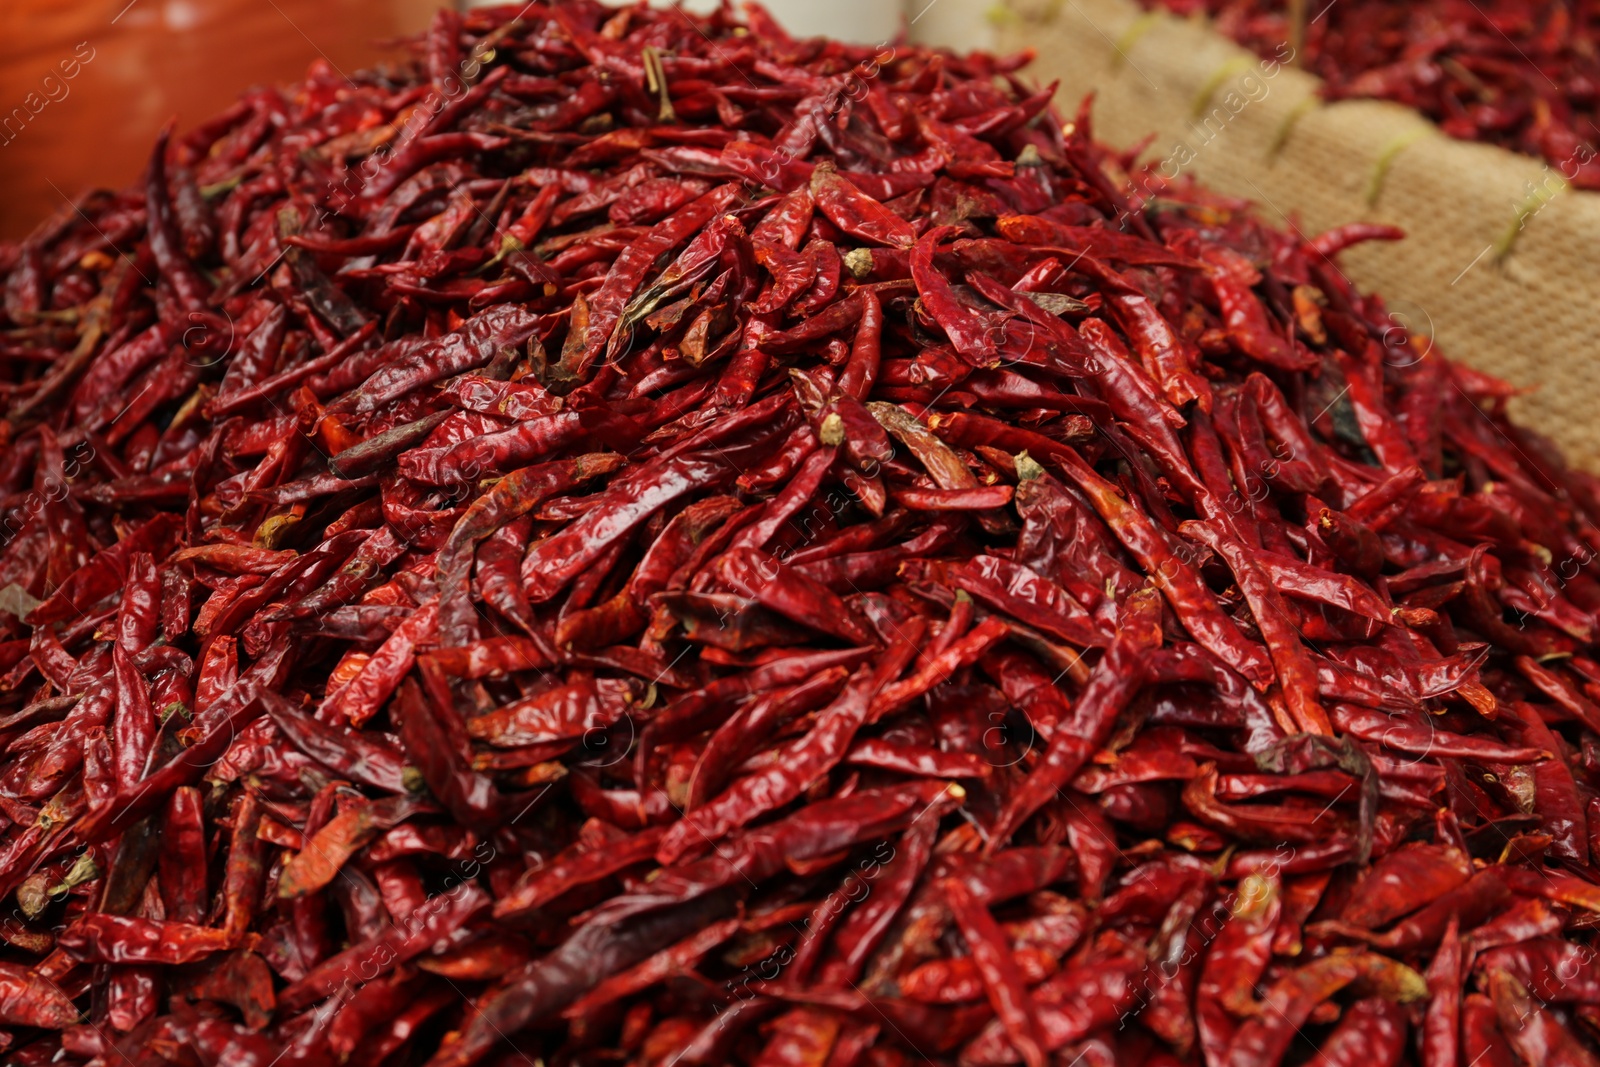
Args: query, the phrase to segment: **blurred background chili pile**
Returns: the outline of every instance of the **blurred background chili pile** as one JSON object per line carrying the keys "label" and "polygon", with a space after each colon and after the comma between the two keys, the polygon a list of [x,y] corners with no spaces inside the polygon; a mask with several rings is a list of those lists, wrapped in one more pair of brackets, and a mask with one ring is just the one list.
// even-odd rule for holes
{"label": "blurred background chili pile", "polygon": [[1275,56],[1290,41],[1304,66],[1324,80],[1327,98],[1383,98],[1417,110],[1452,137],[1495,144],[1545,160],[1581,189],[1600,189],[1600,164],[1594,149],[1600,103],[1600,26],[1590,3],[1555,0],[1432,0],[1418,3],[1362,0],[1307,5],[1303,0],[1140,0],[1147,7],[1213,17],[1218,31],[1264,56]]}

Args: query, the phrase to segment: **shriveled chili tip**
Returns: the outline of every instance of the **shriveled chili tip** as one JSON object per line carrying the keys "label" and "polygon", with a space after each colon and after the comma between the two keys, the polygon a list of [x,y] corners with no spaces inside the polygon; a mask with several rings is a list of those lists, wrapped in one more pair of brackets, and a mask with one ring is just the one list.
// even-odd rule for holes
{"label": "shriveled chili tip", "polygon": [[14,963],[2,963],[0,967],[0,1017],[8,1026],[31,1027],[60,1030],[77,1022],[81,1015],[66,994],[47,978],[30,969]]}

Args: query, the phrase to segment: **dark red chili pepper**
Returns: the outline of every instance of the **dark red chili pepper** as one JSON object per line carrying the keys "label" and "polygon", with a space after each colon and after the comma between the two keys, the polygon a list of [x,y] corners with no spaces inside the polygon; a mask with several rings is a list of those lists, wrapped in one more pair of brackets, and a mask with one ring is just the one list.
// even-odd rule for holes
{"label": "dark red chili pepper", "polygon": [[209,290],[196,271],[185,248],[174,213],[166,173],[168,150],[171,129],[168,125],[158,138],[149,165],[146,182],[146,205],[149,218],[147,225],[151,253],[163,277],[172,288],[184,310],[194,316],[200,315],[209,295]]}
{"label": "dark red chili pepper", "polygon": [[1137,692],[1148,669],[1147,652],[1160,645],[1159,602],[1152,591],[1141,591],[1123,607],[1126,613],[1117,634],[1091,676],[1068,721],[1057,723],[1048,749],[1022,786],[1013,793],[990,838],[995,848],[1003,845],[1023,822],[1067,783],[1113,728],[1117,717]]}
{"label": "dark red chili pepper", "polygon": [[838,172],[832,164],[825,162],[815,167],[810,180],[810,191],[817,210],[842,231],[873,243],[893,247],[909,248],[918,241],[916,233],[909,224],[872,197],[864,193]]}
{"label": "dark red chili pepper", "polygon": [[961,879],[948,879],[938,884],[944,891],[948,904],[981,976],[991,1004],[1007,1032],[1009,1040],[1030,1067],[1037,1067],[1045,1062],[1045,1054],[1029,995],[1017,964],[1004,940],[999,927],[986,907],[979,903]]}
{"label": "dark red chili pepper", "polygon": [[871,711],[873,694],[903,670],[916,651],[908,641],[897,644],[874,670],[860,670],[837,700],[818,716],[815,726],[781,763],[764,773],[737,780],[721,796],[687,814],[680,824],[667,833],[656,858],[668,865],[691,849],[698,849],[704,841],[714,842],[727,831],[785,803],[845,757],[849,744]]}
{"label": "dark red chili pepper", "polygon": [[1520,982],[1505,971],[1494,970],[1488,973],[1487,986],[1501,1032],[1519,1058],[1526,1062],[1558,1064],[1586,1064],[1595,1062],[1596,1058],[1549,1010],[1534,1002]]}
{"label": "dark red chili pepper", "polygon": [[1453,918],[1426,974],[1429,986],[1430,998],[1421,1029],[1423,1064],[1427,1067],[1458,1063],[1462,1043],[1462,955],[1458,924]]}
{"label": "dark red chili pepper", "polygon": [[159,863],[160,885],[167,916],[180,922],[197,923],[204,921],[208,898],[206,890],[206,843],[200,793],[191,786],[175,790],[170,796],[161,835],[162,847]]}

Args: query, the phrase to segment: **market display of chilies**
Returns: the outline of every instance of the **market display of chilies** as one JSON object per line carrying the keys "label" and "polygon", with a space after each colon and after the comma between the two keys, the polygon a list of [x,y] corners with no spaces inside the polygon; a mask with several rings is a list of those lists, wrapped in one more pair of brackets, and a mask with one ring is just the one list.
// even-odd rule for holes
{"label": "market display of chilies", "polygon": [[0,442],[0,1043],[7,1063],[136,1065],[801,1064],[1593,1064],[1600,1007],[1592,934],[1600,914],[1600,664],[1595,653],[1600,485],[1504,416],[1510,388],[1448,361],[1340,274],[1341,248],[1395,232],[1359,225],[1312,237],[1263,225],[1245,205],[1151,176],[1135,200],[1122,160],[1017,76],[1018,59],[792,39],[768,18],[564,3],[441,15],[405,67],[250,92],[226,115],[158,143],[138,188],[85,195],[18,245],[6,245]]}
{"label": "market display of chilies", "polygon": [[1452,137],[1495,144],[1543,159],[1561,178],[1582,189],[1600,189],[1600,11],[1584,0],[1416,0],[1404,3],[1376,0],[1139,0],[1146,8],[1212,16],[1219,32],[1266,57],[1282,60],[1298,46],[1297,62],[1324,80],[1323,93],[1328,99],[1380,98],[1417,109]]}

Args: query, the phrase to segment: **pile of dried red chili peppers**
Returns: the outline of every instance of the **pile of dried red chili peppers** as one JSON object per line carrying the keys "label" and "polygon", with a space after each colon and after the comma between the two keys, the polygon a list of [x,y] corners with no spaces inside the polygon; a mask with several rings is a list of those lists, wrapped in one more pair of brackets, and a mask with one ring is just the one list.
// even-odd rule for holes
{"label": "pile of dried red chili peppers", "polygon": [[1600,485],[1503,417],[1505,386],[1447,362],[1344,280],[1332,257],[1372,228],[1293,237],[1186,185],[1131,203],[1120,162],[1013,77],[1018,61],[790,39],[757,10],[748,22],[575,3],[440,16],[412,67],[250,93],[230,113],[158,148],[139,189],[85,196],[5,256],[0,492],[0,1048],[12,1064],[812,1064],[1430,1064],[1592,1063],[1599,1022],[1600,666],[1595,654]]}
{"label": "pile of dried red chili peppers", "polygon": [[[1384,98],[1418,110],[1455,138],[1493,143],[1542,159],[1579,188],[1600,189],[1600,23],[1600,9],[1590,0],[1426,0],[1401,3],[1383,0],[1307,0],[1301,64],[1324,80],[1328,98]],[[1291,25],[1290,0],[1139,0],[1142,4],[1188,15],[1204,11],[1215,18],[1218,31],[1262,55],[1282,60],[1285,46],[1301,37]]]}

